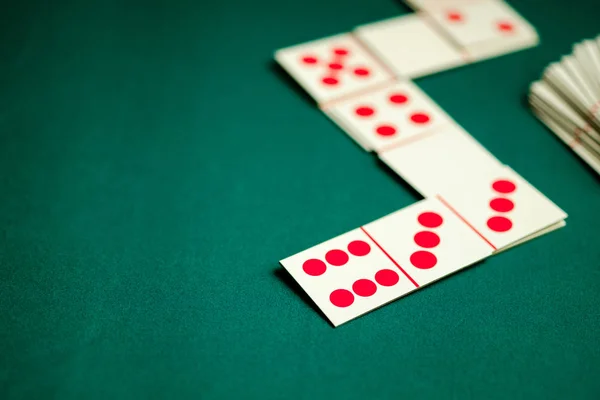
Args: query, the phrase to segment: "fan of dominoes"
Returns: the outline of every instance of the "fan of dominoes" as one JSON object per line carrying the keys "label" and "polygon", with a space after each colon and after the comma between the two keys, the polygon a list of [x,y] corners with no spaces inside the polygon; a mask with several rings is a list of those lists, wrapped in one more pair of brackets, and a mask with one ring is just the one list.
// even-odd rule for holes
{"label": "fan of dominoes", "polygon": [[573,46],[573,52],[569,55],[563,56],[561,60],[550,64],[545,70],[541,79],[530,86],[529,101],[533,111],[539,119],[600,175],[600,35],[596,38],[585,40]]}

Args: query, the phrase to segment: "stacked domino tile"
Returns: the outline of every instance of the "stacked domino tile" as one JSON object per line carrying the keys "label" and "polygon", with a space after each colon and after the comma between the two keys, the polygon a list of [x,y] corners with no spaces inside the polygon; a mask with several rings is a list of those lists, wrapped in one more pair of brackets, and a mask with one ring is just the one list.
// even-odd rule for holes
{"label": "stacked domino tile", "polygon": [[530,88],[529,101],[533,111],[537,117],[591,167],[596,173],[600,174],[600,35],[594,39],[585,40],[573,46],[573,52],[569,55],[563,56],[559,62],[552,63],[545,69],[542,79],[533,83]]}

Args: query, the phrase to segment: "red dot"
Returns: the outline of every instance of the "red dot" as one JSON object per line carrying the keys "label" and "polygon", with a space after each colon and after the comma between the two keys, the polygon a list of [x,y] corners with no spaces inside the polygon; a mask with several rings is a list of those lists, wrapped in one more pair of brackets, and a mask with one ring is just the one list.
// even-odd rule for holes
{"label": "red dot", "polygon": [[386,125],[382,125],[376,128],[377,135],[378,134],[382,136],[391,136],[397,133],[396,129],[392,126]]}
{"label": "red dot", "polygon": [[366,279],[360,279],[355,282],[352,286],[353,291],[358,295],[364,297],[368,297],[372,295],[376,292],[377,288],[374,282]]}
{"label": "red dot", "polygon": [[342,56],[348,55],[349,53],[350,52],[346,49],[342,48],[337,48],[335,49],[334,50],[334,54]]}
{"label": "red dot", "polygon": [[338,307],[344,308],[350,306],[354,302],[354,298],[353,294],[349,291],[344,289],[338,289],[333,291],[330,295],[330,300],[332,304]]}
{"label": "red dot", "polygon": [[303,263],[303,269],[306,274],[313,276],[318,276],[323,274],[326,270],[326,265],[323,261],[316,259],[309,259]]}
{"label": "red dot", "polygon": [[494,210],[500,212],[508,212],[514,209],[514,204],[511,200],[503,198],[495,198],[490,201],[490,207]]}
{"label": "red dot", "polygon": [[363,107],[358,107],[355,111],[357,115],[364,117],[370,116],[374,114],[375,110],[374,109],[370,107],[362,106]]}
{"label": "red dot", "polygon": [[463,20],[463,15],[458,12],[454,11],[450,11],[447,15],[447,19],[453,22],[462,22]]}
{"label": "red dot", "polygon": [[330,85],[337,85],[339,81],[335,78],[331,77],[325,77],[327,78],[323,78],[322,82],[325,84]]}
{"label": "red dot", "polygon": [[498,29],[502,32],[513,32],[514,28],[514,25],[511,23],[506,21],[502,21],[497,24]]}
{"label": "red dot", "polygon": [[357,241],[352,241],[348,246],[348,250],[352,255],[357,256],[363,256],[368,255],[371,249],[368,243],[365,242],[360,240],[355,240]]}
{"label": "red dot", "polygon": [[432,232],[426,231],[422,231],[415,234],[414,239],[415,243],[421,247],[428,248],[434,248],[440,243],[440,239],[438,235]]}
{"label": "red dot", "polygon": [[406,95],[400,94],[394,94],[389,97],[390,102],[397,104],[403,104],[407,102],[408,101],[408,97]]}
{"label": "red dot", "polygon": [[442,217],[438,214],[434,212],[423,212],[425,213],[421,213],[418,217],[418,221],[422,226],[430,228],[435,228],[440,226],[443,222],[443,221]]}
{"label": "red dot", "polygon": [[488,219],[487,224],[489,228],[493,231],[498,232],[505,232],[511,229],[512,228],[512,224],[511,220],[505,217],[500,216],[496,216]]}
{"label": "red dot", "polygon": [[371,73],[370,72],[368,69],[364,68],[356,68],[354,71],[354,73],[355,75],[363,77],[363,76],[367,76]]}
{"label": "red dot", "polygon": [[339,63],[330,63],[329,66],[330,69],[335,70],[341,70],[343,67],[343,65]]}
{"label": "red dot", "polygon": [[302,61],[307,64],[316,64],[317,62],[317,58],[312,56],[307,56],[303,57]]}
{"label": "red dot", "polygon": [[410,119],[415,123],[422,124],[427,123],[430,121],[430,117],[427,114],[423,113],[415,113],[411,115]]}
{"label": "red dot", "polygon": [[507,180],[497,180],[492,184],[492,188],[497,192],[507,194],[512,192],[516,189],[516,185],[513,183]]}
{"label": "red dot", "polygon": [[422,269],[428,269],[434,267],[437,263],[437,259],[435,255],[427,251],[417,251],[410,256],[410,260],[413,265],[417,268]]}
{"label": "red dot", "polygon": [[349,259],[349,257],[344,251],[335,249],[336,250],[331,250],[327,252],[325,258],[328,263],[334,266],[341,266],[347,263]]}
{"label": "red dot", "polygon": [[399,280],[399,276],[394,270],[384,269],[377,272],[375,276],[376,282],[383,286],[389,287],[395,285]]}

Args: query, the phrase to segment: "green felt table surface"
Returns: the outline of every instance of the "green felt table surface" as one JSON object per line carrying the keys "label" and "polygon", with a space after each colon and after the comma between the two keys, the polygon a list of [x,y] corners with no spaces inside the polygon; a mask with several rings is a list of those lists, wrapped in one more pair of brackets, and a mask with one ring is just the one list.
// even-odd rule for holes
{"label": "green felt table surface", "polygon": [[271,61],[275,49],[350,30],[353,26],[411,12],[397,0],[230,1],[226,2],[175,1],[38,1],[5,3],[0,24],[0,393],[1,399],[242,398],[364,398],[598,399],[600,395],[600,179],[530,114],[525,102],[528,86],[549,62],[568,52],[572,43],[598,34],[600,10],[596,1],[512,1],[513,5],[538,28],[542,42],[539,47],[417,80],[419,85],[479,141],[569,213],[567,227],[495,257],[334,330],[277,265],[279,260],[419,200],[410,188],[360,148],[322,114]]}

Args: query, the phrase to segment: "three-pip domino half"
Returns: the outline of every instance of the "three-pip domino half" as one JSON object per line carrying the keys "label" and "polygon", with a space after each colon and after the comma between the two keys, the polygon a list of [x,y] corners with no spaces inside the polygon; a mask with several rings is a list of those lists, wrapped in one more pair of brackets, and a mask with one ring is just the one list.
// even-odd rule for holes
{"label": "three-pip domino half", "polygon": [[508,5],[500,0],[410,0],[410,5],[417,9],[416,13],[358,27],[354,31],[280,50],[275,53],[276,60],[315,100],[323,111],[366,151],[376,152],[378,157],[426,199],[280,261],[335,327],[497,253],[564,226],[567,215],[514,171],[500,162],[448,115],[410,79],[530,47],[539,43],[535,29]]}

